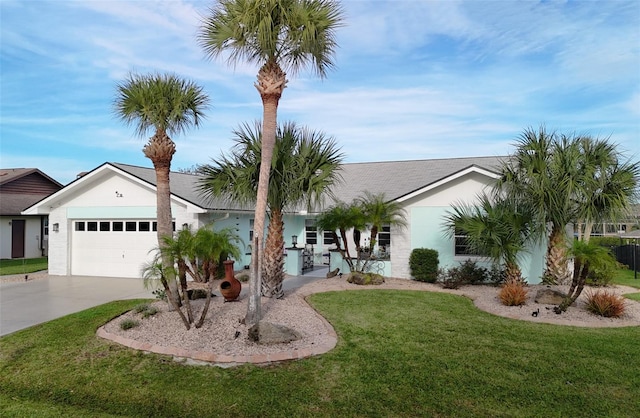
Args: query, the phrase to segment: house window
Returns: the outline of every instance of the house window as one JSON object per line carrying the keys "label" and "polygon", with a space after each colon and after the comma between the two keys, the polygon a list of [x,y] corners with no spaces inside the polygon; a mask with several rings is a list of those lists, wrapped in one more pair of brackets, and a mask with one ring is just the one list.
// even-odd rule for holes
{"label": "house window", "polygon": [[378,233],[377,243],[379,247],[386,246],[384,247],[390,246],[391,242],[391,240],[390,225],[387,224],[382,226],[382,228]]}
{"label": "house window", "polygon": [[[153,232],[157,232],[157,222],[153,221],[155,222],[152,222],[152,230]],[[176,225],[175,222],[172,222],[172,230],[175,232]]]}
{"label": "house window", "polygon": [[87,222],[87,231],[98,231],[98,222],[94,221],[90,221],[92,222]]}
{"label": "house window", "polygon": [[101,231],[110,231],[110,229],[111,223],[108,221],[103,221],[99,223],[100,232]]}
{"label": "house window", "polygon": [[317,243],[317,233],[316,220],[314,219],[305,219],[305,234],[306,244],[312,245],[316,245]]}
{"label": "house window", "polygon": [[141,232],[149,232],[150,230],[150,222],[146,221],[141,221],[140,223],[139,221],[138,230]]}
{"label": "house window", "polygon": [[484,256],[485,254],[480,253],[472,249],[469,244],[467,236],[464,232],[460,230],[456,230],[454,237],[455,246],[454,253],[455,256]]}
{"label": "house window", "polygon": [[125,230],[128,232],[135,232],[137,229],[137,222],[128,221],[126,222],[125,223]]}
{"label": "house window", "polygon": [[49,220],[48,218],[44,218],[44,234],[45,236],[49,235]]}
{"label": "house window", "polygon": [[79,221],[80,222],[75,222],[75,231],[85,231],[85,222],[81,222]]}
{"label": "house window", "polygon": [[124,227],[124,223],[121,221],[114,221],[112,225],[112,231],[119,232],[123,231]]}
{"label": "house window", "polygon": [[250,219],[249,222],[249,239],[250,245],[252,245],[254,236],[254,219]]}
{"label": "house window", "polygon": [[333,245],[334,243],[333,231],[323,231],[323,244],[326,245]]}

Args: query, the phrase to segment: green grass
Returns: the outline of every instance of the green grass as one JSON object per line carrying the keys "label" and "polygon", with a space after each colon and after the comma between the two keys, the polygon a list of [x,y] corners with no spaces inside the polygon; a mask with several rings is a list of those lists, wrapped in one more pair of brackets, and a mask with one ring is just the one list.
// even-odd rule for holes
{"label": "green grass", "polygon": [[42,258],[20,259],[0,259],[0,275],[25,274],[45,270],[48,268],[48,258],[44,257]]}
{"label": "green grass", "polygon": [[[640,272],[637,273],[637,280],[633,270],[625,269],[619,269],[613,281],[613,284],[623,285],[638,288],[640,289]],[[623,295],[628,299],[640,301],[640,292],[638,293],[630,293]]]}
{"label": "green grass", "polygon": [[112,302],[0,338],[0,415],[8,417],[47,416],[102,417],[114,416],[219,417],[381,417],[452,416],[461,417],[590,416],[627,417],[640,416],[640,374],[635,365],[640,357],[640,327],[593,329],[549,325],[506,319],[477,310],[468,299],[450,294],[384,290],[318,293],[309,300],[334,326],[339,336],[336,348],[321,356],[264,367],[246,365],[228,369],[180,365],[169,357],[135,351],[94,337],[97,327],[125,311],[135,308],[142,300]]}
{"label": "green grass", "polygon": [[627,269],[618,269],[616,275],[613,280],[614,285],[615,284],[629,286],[634,287],[640,289],[640,272],[636,273],[638,278],[634,278],[634,271]]}

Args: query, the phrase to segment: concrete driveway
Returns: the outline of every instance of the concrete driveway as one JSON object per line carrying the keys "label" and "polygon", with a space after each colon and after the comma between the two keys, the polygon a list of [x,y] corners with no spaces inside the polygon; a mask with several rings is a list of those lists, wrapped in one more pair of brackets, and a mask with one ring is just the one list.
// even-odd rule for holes
{"label": "concrete driveway", "polygon": [[[144,288],[142,279],[76,276],[44,276],[46,277],[22,282],[0,283],[0,336],[10,333],[112,301],[117,300],[145,298],[152,299],[156,298],[151,291]],[[282,285],[285,290],[296,288],[325,277],[328,268],[324,267],[310,272],[302,276],[287,276]],[[244,284],[240,298],[246,297],[249,288],[248,284]]]}
{"label": "concrete driveway", "polygon": [[22,282],[0,283],[0,335],[4,335],[41,323],[115,300],[143,298],[155,298],[151,291],[144,288],[142,279],[132,279],[97,277],[71,276],[49,276],[45,278]]}

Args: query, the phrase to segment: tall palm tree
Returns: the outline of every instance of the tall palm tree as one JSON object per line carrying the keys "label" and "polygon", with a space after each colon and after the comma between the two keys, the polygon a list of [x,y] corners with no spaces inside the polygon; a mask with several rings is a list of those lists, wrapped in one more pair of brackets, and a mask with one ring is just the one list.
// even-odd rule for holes
{"label": "tall palm tree", "polygon": [[[122,82],[117,84],[117,93],[114,105],[114,113],[127,125],[133,125],[137,134],[143,138],[151,128],[155,132],[143,148],[144,155],[152,161],[156,175],[157,213],[157,228],[158,244],[161,248],[164,244],[163,237],[172,235],[173,231],[170,198],[170,169],[172,157],[176,150],[175,144],[169,135],[184,133],[191,126],[198,127],[204,116],[204,111],[209,103],[209,98],[198,85],[172,74],[157,74],[141,75],[132,73]],[[173,265],[167,257],[163,261],[165,267]]]}
{"label": "tall palm tree", "polygon": [[[284,277],[284,231],[283,214],[286,209],[295,210],[297,205],[304,205],[308,210],[321,204],[324,195],[330,193],[330,187],[339,181],[339,168],[342,158],[334,140],[322,133],[299,127],[294,122],[287,122],[278,128],[271,167],[267,200],[270,213],[267,237],[264,253],[265,260],[263,265],[262,296],[283,297],[282,284]],[[202,194],[209,198],[222,196],[236,203],[243,205],[253,203],[256,198],[255,190],[258,186],[261,160],[262,147],[260,123],[256,123],[252,127],[246,124],[236,131],[235,145],[229,157],[223,156],[209,165],[202,166],[199,171],[204,175],[199,187]]]}
{"label": "tall palm tree", "polygon": [[245,323],[253,324],[261,319],[260,296],[262,258],[255,253],[261,248],[266,214],[270,167],[276,137],[278,104],[287,83],[286,70],[295,73],[306,67],[310,68],[322,78],[326,76],[327,70],[334,66],[333,57],[336,48],[335,31],[342,23],[342,10],[338,3],[332,0],[218,0],[217,4],[210,10],[210,14],[203,22],[198,38],[208,58],[216,58],[227,52],[229,62],[235,64],[242,61],[260,65],[255,85],[263,102],[261,166],[256,203],[254,225],[254,253],[247,313]]}
{"label": "tall palm tree", "polygon": [[617,150],[615,145],[606,139],[599,139],[585,136],[578,139],[582,157],[581,164],[579,168],[581,185],[580,192],[577,197],[577,204],[579,208],[578,224],[585,223],[584,241],[588,242],[590,237],[593,224],[597,222],[608,221],[616,221],[629,210],[631,201],[636,193],[640,174],[640,162],[625,161],[622,154]]}
{"label": "tall palm tree", "polygon": [[465,233],[470,248],[476,253],[486,255],[496,263],[505,265],[507,281],[518,281],[522,280],[518,259],[522,253],[526,251],[527,245],[534,237],[532,233],[534,229],[534,214],[530,206],[522,205],[512,199],[500,199],[494,200],[486,194],[482,194],[474,205],[454,205],[445,218],[445,223],[448,235],[453,236],[457,230]]}
{"label": "tall palm tree", "polygon": [[[580,151],[575,140],[566,136],[547,131],[543,126],[537,132],[530,128],[521,135],[516,143],[516,152],[503,165],[501,175],[496,184],[495,195],[498,199],[504,194],[520,202],[522,207],[532,208],[536,217],[536,232],[538,237],[548,236],[545,271],[543,275],[543,281],[549,283],[562,282],[568,278],[567,254],[568,237],[565,228],[578,217],[575,197],[580,185],[579,174]],[[549,224],[551,231],[546,231]]]}
{"label": "tall palm tree", "polygon": [[384,194],[374,194],[366,190],[363,195],[356,200],[362,208],[365,215],[366,222],[370,229],[371,234],[369,246],[369,252],[372,253],[377,242],[378,231],[385,225],[403,228],[407,226],[406,217],[406,212],[398,202],[386,200]]}

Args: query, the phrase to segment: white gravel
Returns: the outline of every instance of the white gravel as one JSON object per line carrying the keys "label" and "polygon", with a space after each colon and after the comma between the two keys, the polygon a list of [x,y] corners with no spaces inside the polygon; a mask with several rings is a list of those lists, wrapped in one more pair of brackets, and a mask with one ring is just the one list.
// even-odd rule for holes
{"label": "white gravel", "polygon": [[[532,300],[539,286],[529,286],[529,299],[524,307],[509,307],[502,305],[497,296],[499,289],[491,286],[469,286],[456,290],[443,289],[441,286],[400,279],[389,279],[381,286],[359,286],[348,283],[345,279],[334,278],[320,280],[288,292],[282,300],[262,298],[263,320],[288,326],[301,333],[303,337],[297,341],[286,344],[270,345],[259,345],[247,339],[247,326],[240,322],[246,312],[247,305],[244,299],[238,302],[224,302],[220,295],[212,300],[207,319],[202,328],[187,330],[175,312],[167,312],[167,305],[163,302],[153,302],[162,312],[143,320],[138,313],[129,312],[105,325],[105,331],[131,339],[156,345],[178,347],[189,350],[212,352],[216,354],[241,355],[267,354],[312,347],[327,341],[327,330],[318,314],[305,302],[304,297],[313,293],[333,290],[394,289],[418,290],[453,293],[466,296],[472,299],[478,308],[496,315],[522,320],[572,326],[603,327],[640,326],[640,302],[627,300],[625,317],[615,319],[599,317],[584,310],[584,296],[591,289],[585,289],[576,306],[571,306],[565,314],[557,315],[550,309],[554,306],[537,304]],[[127,330],[119,329],[122,319],[134,317],[140,321],[140,326]],[[639,291],[633,288],[618,286],[606,288],[619,294]],[[203,300],[193,304],[195,315],[199,314]],[[532,317],[532,312],[540,308],[538,317]],[[241,333],[235,338],[236,331]],[[558,286],[559,290],[568,290]]]}

